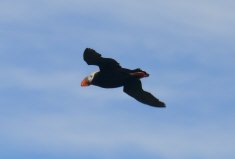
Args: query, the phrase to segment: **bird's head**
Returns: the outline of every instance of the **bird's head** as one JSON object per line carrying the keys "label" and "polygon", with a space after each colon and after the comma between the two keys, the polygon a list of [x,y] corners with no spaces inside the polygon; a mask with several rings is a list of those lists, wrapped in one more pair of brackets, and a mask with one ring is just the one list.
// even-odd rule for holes
{"label": "bird's head", "polygon": [[94,72],[92,73],[88,76],[83,79],[81,83],[82,88],[83,87],[90,86],[92,84],[92,80],[93,81],[95,76],[97,72]]}

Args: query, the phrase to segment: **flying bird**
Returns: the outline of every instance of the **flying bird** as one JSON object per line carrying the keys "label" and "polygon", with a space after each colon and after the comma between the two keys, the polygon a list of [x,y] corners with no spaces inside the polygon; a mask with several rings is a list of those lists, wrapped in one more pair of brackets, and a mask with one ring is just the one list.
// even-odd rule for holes
{"label": "flying bird", "polygon": [[121,67],[119,63],[115,60],[111,58],[105,58],[101,56],[102,55],[98,53],[94,50],[90,48],[86,48],[84,52],[83,57],[84,61],[89,65],[96,65],[99,67],[100,71],[95,72],[84,78],[85,79],[81,82],[81,86],[84,87],[92,85],[98,86],[104,88],[115,88],[124,86],[123,87],[123,91],[140,102],[154,107],[165,107],[165,104],[155,97],[150,93],[143,90],[142,85],[140,79],[143,78],[147,77],[150,75],[148,73],[138,68],[133,70]]}

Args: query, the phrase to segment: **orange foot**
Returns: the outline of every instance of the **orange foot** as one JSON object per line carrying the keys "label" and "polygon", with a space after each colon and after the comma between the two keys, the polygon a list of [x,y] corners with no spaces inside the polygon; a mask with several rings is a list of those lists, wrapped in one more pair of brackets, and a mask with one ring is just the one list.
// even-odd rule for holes
{"label": "orange foot", "polygon": [[148,77],[149,75],[149,74],[143,71],[141,72],[130,73],[130,75],[134,77],[141,78]]}

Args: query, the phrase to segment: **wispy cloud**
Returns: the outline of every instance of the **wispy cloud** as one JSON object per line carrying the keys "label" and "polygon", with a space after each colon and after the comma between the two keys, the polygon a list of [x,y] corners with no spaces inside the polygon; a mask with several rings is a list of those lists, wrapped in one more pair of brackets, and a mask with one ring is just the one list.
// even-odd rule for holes
{"label": "wispy cloud", "polygon": [[[204,1],[191,1],[181,0],[176,2],[172,0],[164,1],[154,1],[150,0],[146,2],[128,1],[119,1],[95,0],[91,2],[80,0],[78,1],[74,0],[64,1],[62,0],[58,1],[52,0],[36,2],[25,0],[25,3],[14,1],[1,1],[1,12],[0,10],[1,19],[16,20],[32,20],[54,18],[65,13],[73,13],[76,15],[86,16],[87,18],[92,17],[98,17],[100,15],[104,16],[111,21],[117,20],[128,24],[131,26],[135,25],[136,28],[143,26],[151,29],[159,28],[159,26],[166,26],[166,24],[175,24],[176,26],[170,28],[174,29],[178,24],[178,29],[183,26],[194,27],[198,34],[199,31],[210,32],[214,34],[234,33],[232,29],[235,24],[233,17],[234,9],[233,11],[234,2],[228,1],[224,2],[216,1],[212,3],[210,0]],[[189,35],[186,29],[185,31],[185,35]],[[114,5],[117,7],[112,7]]]}
{"label": "wispy cloud", "polygon": [[82,73],[78,71],[73,71],[47,72],[37,72],[33,70],[28,69],[16,68],[11,68],[9,69],[5,69],[0,71],[1,72],[0,79],[1,83],[0,88],[4,89],[12,88],[33,91],[55,92],[60,93],[67,94],[74,97],[76,96],[81,98],[81,96],[92,99],[93,101],[97,100],[106,101],[123,98],[125,99],[125,95],[122,95],[122,90],[116,90],[111,93],[107,90],[103,90],[95,88],[96,87],[90,88],[81,88],[80,84],[82,79],[86,76],[85,72],[82,76]]}
{"label": "wispy cloud", "polygon": [[[75,115],[55,115],[51,114],[45,115],[35,115],[19,116],[11,119],[5,118],[9,124],[1,126],[1,133],[10,144],[15,144],[21,147],[22,151],[26,151],[29,145],[33,149],[46,149],[50,148],[53,152],[60,153],[68,152],[73,153],[84,151],[88,149],[92,152],[99,151],[103,154],[110,154],[107,152],[113,152],[114,154],[122,147],[128,144],[133,144],[140,148],[145,152],[149,154],[165,156],[163,158],[193,158],[194,155],[203,157],[204,158],[219,158],[226,156],[233,155],[233,145],[235,142],[233,135],[235,130],[225,126],[225,129],[221,129],[214,123],[206,122],[201,125],[192,126],[186,129],[183,125],[165,123],[157,121],[150,128],[148,125],[149,120],[145,119],[137,123],[132,120],[130,122],[119,125],[115,125],[121,121],[117,116],[104,116],[92,114],[85,114],[79,113]],[[124,121],[130,117],[122,115]],[[109,125],[109,129],[105,129],[107,125]],[[137,119],[137,116],[131,116]],[[226,129],[230,129],[229,133]]]}
{"label": "wispy cloud", "polygon": [[73,84],[79,84],[78,80],[81,79],[81,75],[76,72],[69,72],[43,73],[36,72],[32,70],[16,68],[7,69],[1,70],[1,78],[2,82],[1,87],[21,87],[25,89],[51,89],[58,87],[64,89],[69,89],[73,88]]}

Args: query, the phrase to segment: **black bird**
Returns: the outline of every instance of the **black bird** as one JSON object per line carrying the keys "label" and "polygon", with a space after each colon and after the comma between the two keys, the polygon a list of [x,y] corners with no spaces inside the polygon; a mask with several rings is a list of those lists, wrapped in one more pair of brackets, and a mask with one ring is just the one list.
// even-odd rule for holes
{"label": "black bird", "polygon": [[149,74],[142,70],[138,68],[139,69],[129,70],[131,69],[122,68],[119,63],[115,60],[111,58],[104,58],[98,53],[94,50],[89,48],[86,48],[83,55],[84,61],[89,65],[96,65],[99,67],[100,71],[92,73],[92,74],[88,76],[81,82],[81,86],[85,87],[86,86],[93,85],[98,86],[104,88],[114,88],[124,86],[124,87],[123,91],[137,100],[142,103],[155,107],[165,107],[165,104],[159,100],[150,93],[145,91],[142,89],[142,85],[140,79],[149,76]]}

